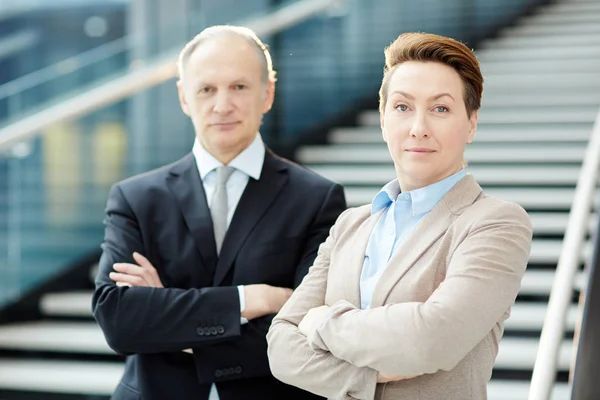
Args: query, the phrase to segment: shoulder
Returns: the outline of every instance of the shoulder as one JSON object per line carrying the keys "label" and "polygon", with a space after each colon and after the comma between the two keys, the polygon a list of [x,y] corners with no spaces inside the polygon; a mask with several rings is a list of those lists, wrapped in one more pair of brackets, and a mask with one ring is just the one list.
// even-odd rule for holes
{"label": "shoulder", "polygon": [[337,235],[340,236],[347,232],[355,232],[361,224],[367,220],[371,215],[371,204],[348,208],[341,213],[337,219],[334,226]]}
{"label": "shoulder", "polygon": [[532,230],[532,224],[529,216],[523,207],[519,204],[494,197],[482,193],[471,206],[467,207],[461,215],[462,219],[470,220],[473,225],[493,225],[497,224],[516,225]]}
{"label": "shoulder", "polygon": [[195,163],[193,157],[190,153],[179,160],[167,165],[139,174],[133,176],[116,183],[112,187],[111,192],[120,191],[125,197],[136,196],[150,197],[154,193],[167,190],[166,182],[167,178],[173,174],[186,169],[191,165]]}

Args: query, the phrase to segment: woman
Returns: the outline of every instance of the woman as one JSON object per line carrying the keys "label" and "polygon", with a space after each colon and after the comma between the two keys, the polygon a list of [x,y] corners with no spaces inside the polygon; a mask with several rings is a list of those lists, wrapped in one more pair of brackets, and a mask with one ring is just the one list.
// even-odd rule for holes
{"label": "woman", "polygon": [[285,382],[333,399],[440,399],[449,400],[484,399],[503,330],[503,324],[517,295],[527,263],[531,245],[532,229],[527,213],[518,205],[485,195],[473,177],[465,172],[464,149],[475,137],[484,81],[476,58],[466,46],[452,39],[430,34],[410,33],[401,35],[385,51],[386,64],[380,94],[381,129],[395,166],[397,178],[383,187],[371,204],[348,210],[340,216],[308,274],[274,320],[268,335],[270,365],[275,376]]}

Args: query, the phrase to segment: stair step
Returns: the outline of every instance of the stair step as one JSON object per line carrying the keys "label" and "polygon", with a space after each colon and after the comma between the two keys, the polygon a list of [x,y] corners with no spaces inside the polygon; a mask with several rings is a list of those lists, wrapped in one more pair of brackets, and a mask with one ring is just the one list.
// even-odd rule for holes
{"label": "stair step", "polygon": [[[592,124],[588,127],[571,127],[566,130],[561,126],[549,126],[541,128],[532,128],[525,130],[518,127],[514,128],[510,126],[496,127],[479,127],[474,143],[512,143],[517,144],[522,142],[543,143],[562,143],[583,142],[587,144],[592,130]],[[329,138],[333,143],[342,144],[352,144],[383,143],[381,130],[378,124],[369,126],[346,128],[338,128],[331,131]]]}
{"label": "stair step", "polygon": [[111,395],[119,382],[124,370],[124,364],[120,362],[97,362],[50,360],[29,360],[0,358],[0,390],[34,391],[72,394]]}
{"label": "stair step", "polygon": [[59,316],[64,317],[92,317],[91,307],[93,291],[76,291],[72,292],[48,293],[41,298],[40,305],[40,310],[44,316],[55,317]]}
{"label": "stair step", "polygon": [[539,13],[543,14],[548,13],[553,13],[557,14],[570,13],[591,12],[595,12],[600,11],[600,4],[596,1],[565,1],[565,2],[542,6],[539,9]]}
{"label": "stair step", "polygon": [[[597,72],[593,73],[539,73],[535,74],[517,73],[510,73],[490,74],[485,77],[485,90],[501,88],[507,85],[511,85],[520,89],[532,89],[530,90],[553,88],[567,88],[567,89],[596,87],[600,86],[600,73]],[[541,111],[553,111],[555,110],[548,110],[546,106],[541,108],[536,105],[531,105],[523,110],[527,112],[532,110]],[[518,54],[522,52],[529,53],[531,49],[518,49],[510,51]],[[557,49],[544,49],[544,51],[568,51]],[[599,47],[596,56],[600,58],[600,45]],[[519,112],[520,108],[516,108],[509,111]],[[597,112],[597,107],[594,106],[592,111]],[[492,53],[496,56],[499,50]],[[509,50],[501,52],[508,54]],[[572,52],[577,49],[569,48]],[[502,61],[506,60],[502,58],[498,59]],[[560,109],[556,109],[555,111],[561,111]],[[567,111],[573,111],[571,108]]]}
{"label": "stair step", "polygon": [[[534,186],[545,185],[575,185],[579,176],[580,166],[562,165],[507,166],[493,167],[482,165],[468,166],[467,171],[475,177],[481,186],[492,185],[530,185]],[[323,165],[319,166],[310,166],[311,170],[335,182],[345,185],[371,185],[381,187],[396,178],[393,166],[373,166],[369,165],[349,166]]]}
{"label": "stair step", "polygon": [[[530,257],[530,263],[537,264],[557,264],[562,248],[562,239],[533,239]],[[593,244],[590,242],[586,242],[581,253],[581,262],[587,260],[591,257]]]}
{"label": "stair step", "polygon": [[[485,193],[491,196],[499,198],[508,201],[516,202],[528,210],[555,210],[557,209],[566,210],[570,209],[574,196],[574,189],[568,188],[485,188]],[[376,195],[383,185],[379,186],[359,187],[346,186],[344,189],[347,202],[350,207],[354,207],[371,203],[372,199]],[[595,198],[600,198],[600,191],[597,191]]]}
{"label": "stair step", "polygon": [[[570,35],[555,37],[534,36],[532,37],[503,37],[491,39],[486,41],[479,46],[479,49],[484,49],[489,51],[493,51],[497,49],[531,48],[544,47],[571,46],[594,46],[600,44],[600,34],[590,34],[586,35]],[[600,21],[600,16],[596,15],[593,17]]]}
{"label": "stair step", "polygon": [[594,8],[576,12],[572,10],[569,12],[564,11],[560,12],[551,12],[547,11],[535,14],[535,15],[521,19],[520,25],[536,26],[541,25],[573,25],[593,23],[600,21],[600,10]]}
{"label": "stair step", "polygon": [[[496,60],[488,62],[482,62],[480,65],[484,78],[489,74],[500,74],[507,73],[512,74],[523,73],[527,74],[538,73],[551,74],[574,73],[593,73],[599,70],[600,58],[591,58],[583,60],[553,60],[551,63],[546,60],[539,61],[533,60]],[[568,93],[562,93],[558,96],[545,96],[548,101],[556,101],[558,105],[565,98],[565,105],[579,104],[568,100],[578,95],[582,96],[582,104],[590,104],[583,101],[589,98],[593,99],[594,104],[598,98],[598,93],[591,92],[579,93],[572,92]],[[482,103],[487,104],[497,96],[495,95],[489,97],[487,91]],[[525,104],[538,104],[536,103],[525,103],[520,100],[521,95],[517,96],[512,95],[513,101]],[[523,96],[530,96],[532,93],[522,93]]]}
{"label": "stair step", "polygon": [[[579,94],[569,93],[561,94],[561,96],[550,96],[543,94],[529,93],[516,96],[509,94],[497,94],[493,96],[486,97],[482,103],[482,110],[497,110],[501,108],[510,106],[515,107],[527,107],[535,104],[536,108],[553,107],[561,107],[571,109],[576,106],[579,107],[585,107],[594,111],[600,110],[600,93],[577,93]],[[595,70],[600,70],[600,60],[594,67]],[[556,66],[553,62],[550,66]],[[543,71],[538,72],[543,74]]]}
{"label": "stair step", "polygon": [[[492,379],[487,386],[488,400],[523,400],[528,398],[530,383],[521,381]],[[570,391],[567,383],[559,382],[555,384],[551,400],[568,400],[570,397]]]}
{"label": "stair step", "polygon": [[[555,270],[546,270],[528,269],[523,277],[519,294],[521,295],[534,296],[547,296],[550,294],[555,275]],[[580,291],[586,281],[586,275],[579,271],[574,278],[573,287],[575,291]]]}
{"label": "stair step", "polygon": [[[600,24],[592,22],[592,23],[579,24],[557,25],[547,24],[549,25],[521,25],[504,29],[501,33],[501,37],[519,37],[542,36],[552,36],[600,34]],[[555,55],[556,58],[564,56],[561,53],[559,56]]]}
{"label": "stair step", "polygon": [[53,352],[101,354],[115,354],[108,346],[101,330],[95,322],[36,321],[32,322],[15,323],[0,326],[0,348],[14,350],[48,351]]}
{"label": "stair step", "polygon": [[[471,165],[477,163],[582,163],[587,147],[585,143],[575,144],[564,144],[558,145],[551,143],[541,143],[533,145],[489,144],[476,142],[466,147],[465,158]],[[304,146],[297,151],[296,158],[301,164],[331,164],[336,163],[359,164],[365,163],[376,164],[388,164],[392,161],[386,144],[382,141],[379,145],[365,146],[364,144],[344,145]]]}
{"label": "stair step", "polygon": [[[580,60],[585,60],[589,58],[596,58],[600,56],[600,43],[596,46],[568,46],[560,47],[554,46],[550,47],[503,49],[491,49],[478,51],[477,56],[480,61],[485,63],[493,61],[522,60],[547,60],[550,62],[557,58]],[[548,28],[547,26],[540,27],[540,32]],[[552,26],[551,29],[559,29],[561,26]],[[568,25],[567,29],[574,28]],[[552,85],[552,82],[545,83]],[[526,27],[529,29],[536,27]],[[599,23],[596,27],[600,27]],[[560,54],[559,58],[556,54]],[[593,33],[598,33],[598,30]]]}
{"label": "stair step", "polygon": [[[547,308],[547,304],[541,303],[531,303],[517,302],[512,308],[510,317],[505,322],[505,330],[508,331],[514,330],[519,331],[541,331],[543,324]],[[566,331],[573,332],[578,319],[578,309],[576,305],[571,305],[568,311],[566,322]]]}
{"label": "stair step", "polygon": [[[539,344],[539,339],[530,338],[503,337],[500,342],[498,354],[495,364],[495,369],[514,370],[532,370],[534,365]],[[560,347],[557,365],[558,371],[568,371],[570,366],[573,344],[573,340],[563,340]]]}

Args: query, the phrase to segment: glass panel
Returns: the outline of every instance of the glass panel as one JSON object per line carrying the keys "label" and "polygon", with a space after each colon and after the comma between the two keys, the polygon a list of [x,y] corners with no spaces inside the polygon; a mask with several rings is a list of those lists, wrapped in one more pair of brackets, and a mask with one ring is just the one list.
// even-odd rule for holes
{"label": "glass panel", "polygon": [[[186,40],[181,40],[182,25],[188,27],[189,39],[208,25],[232,23],[256,16],[263,16],[269,9],[269,0],[252,0],[241,2],[230,0],[215,2],[203,2],[202,9],[186,14],[186,21],[174,20],[159,31],[147,31],[140,35],[128,35],[79,54],[0,86],[0,126],[16,121],[28,115],[65,100],[116,77],[122,76],[132,69],[143,65],[147,62],[166,54],[156,50],[159,43],[173,43],[173,54],[183,46]],[[147,58],[140,58],[140,54],[144,54]]]}

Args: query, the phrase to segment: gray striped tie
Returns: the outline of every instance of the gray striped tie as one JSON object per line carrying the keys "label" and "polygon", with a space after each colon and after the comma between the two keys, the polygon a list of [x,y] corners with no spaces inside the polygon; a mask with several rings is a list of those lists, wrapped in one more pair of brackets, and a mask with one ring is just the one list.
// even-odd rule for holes
{"label": "gray striped tie", "polygon": [[214,236],[216,244],[217,253],[219,255],[222,245],[227,229],[228,200],[226,184],[230,176],[235,170],[235,168],[227,166],[221,166],[216,169],[217,177],[217,184],[212,197],[210,210],[214,229]]}

